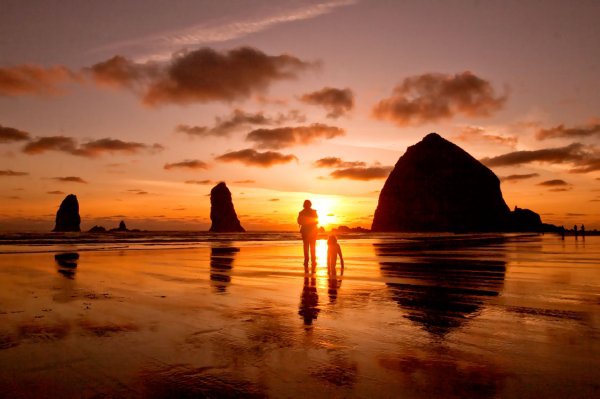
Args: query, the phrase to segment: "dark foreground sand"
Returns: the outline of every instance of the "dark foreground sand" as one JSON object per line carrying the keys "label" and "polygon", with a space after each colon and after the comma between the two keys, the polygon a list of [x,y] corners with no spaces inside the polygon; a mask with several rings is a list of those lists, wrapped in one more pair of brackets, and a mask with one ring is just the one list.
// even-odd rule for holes
{"label": "dark foreground sand", "polygon": [[177,249],[109,250],[77,251],[77,244],[64,249],[79,253],[79,259],[55,260],[55,252],[0,254],[0,398],[145,397],[425,397],[600,397],[600,237],[589,237],[585,241],[548,235],[516,238],[472,237],[462,241],[422,237],[409,241],[392,238],[341,240],[347,266],[343,277],[327,279],[324,242],[319,240],[320,263],[316,277],[304,277],[300,242],[213,242],[197,248]]}

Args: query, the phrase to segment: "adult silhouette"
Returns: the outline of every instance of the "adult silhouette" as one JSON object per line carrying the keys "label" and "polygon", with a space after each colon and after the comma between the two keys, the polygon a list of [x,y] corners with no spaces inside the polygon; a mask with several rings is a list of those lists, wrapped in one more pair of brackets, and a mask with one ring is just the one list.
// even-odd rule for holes
{"label": "adult silhouette", "polygon": [[311,208],[312,204],[310,200],[305,200],[303,204],[303,210],[298,213],[297,223],[301,226],[300,230],[303,242],[304,260],[304,267],[306,272],[308,272],[309,254],[309,248],[310,250],[310,259],[313,273],[315,272],[316,266],[316,241],[318,233],[318,216],[316,210]]}

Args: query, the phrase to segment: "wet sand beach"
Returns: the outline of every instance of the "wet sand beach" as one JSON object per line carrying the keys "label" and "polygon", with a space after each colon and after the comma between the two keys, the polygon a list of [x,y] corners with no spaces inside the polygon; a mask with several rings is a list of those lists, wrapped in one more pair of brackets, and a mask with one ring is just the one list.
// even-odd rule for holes
{"label": "wet sand beach", "polygon": [[141,238],[124,243],[54,242],[34,247],[13,239],[0,244],[0,397],[24,398],[171,397],[406,397],[413,398],[448,397],[598,397],[600,393],[600,237],[562,239],[554,235],[381,235],[339,239],[346,262],[344,274],[330,280],[327,275],[325,240],[317,241],[318,264],[316,275],[305,275],[302,263],[302,242],[287,236],[260,234],[211,240],[157,242]]}

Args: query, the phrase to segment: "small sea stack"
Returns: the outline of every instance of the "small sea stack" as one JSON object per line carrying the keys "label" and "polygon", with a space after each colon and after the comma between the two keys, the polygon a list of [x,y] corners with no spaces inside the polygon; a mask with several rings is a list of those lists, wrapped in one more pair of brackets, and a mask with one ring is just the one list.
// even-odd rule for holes
{"label": "small sea stack", "polygon": [[81,232],[80,227],[81,219],[79,213],[79,206],[77,198],[75,194],[68,194],[60,205],[56,215],[55,226],[52,232]]}
{"label": "small sea stack", "polygon": [[210,217],[212,223],[209,232],[245,232],[245,229],[241,225],[234,208],[231,193],[224,182],[220,182],[212,189],[210,194],[211,208]]}

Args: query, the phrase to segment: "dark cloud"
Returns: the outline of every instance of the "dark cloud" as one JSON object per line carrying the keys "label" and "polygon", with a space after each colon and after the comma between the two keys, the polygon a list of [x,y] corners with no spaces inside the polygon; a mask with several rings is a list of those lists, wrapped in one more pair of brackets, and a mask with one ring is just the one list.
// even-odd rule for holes
{"label": "dark cloud", "polygon": [[0,143],[5,143],[21,141],[27,141],[30,137],[30,133],[13,128],[0,125]]}
{"label": "dark cloud", "polygon": [[59,151],[73,154],[77,151],[77,146],[76,142],[73,138],[64,136],[51,136],[45,137],[38,138],[26,144],[23,148],[23,152],[31,155],[43,153],[47,151]]}
{"label": "dark cloud", "polygon": [[571,190],[571,187],[567,187],[569,188],[552,188],[547,191],[556,192],[562,192]]}
{"label": "dark cloud", "polygon": [[551,187],[562,186],[567,186],[570,184],[565,181],[560,179],[552,179],[554,180],[549,180],[539,183],[538,184],[538,185]]}
{"label": "dark cloud", "polygon": [[488,133],[485,129],[478,127],[470,126],[463,127],[458,135],[454,136],[455,139],[465,142],[480,141],[485,141],[493,144],[497,144],[509,146],[514,148],[518,142],[518,138],[515,136],[508,136],[496,134]]}
{"label": "dark cloud", "polygon": [[368,180],[383,179],[387,178],[393,167],[389,166],[374,166],[370,167],[355,167],[340,169],[334,171],[330,173],[330,177],[337,179],[346,179],[366,181]]}
{"label": "dark cloud", "polygon": [[318,160],[313,163],[314,166],[320,168],[343,168],[362,167],[366,166],[366,163],[361,161],[344,161],[340,158],[336,157],[326,157]]}
{"label": "dark cloud", "polygon": [[62,84],[77,81],[79,78],[78,74],[73,72],[64,66],[56,66],[47,68],[35,65],[19,65],[17,66],[0,68],[0,96],[14,96],[31,94],[38,95],[49,95],[62,93],[59,87]]}
{"label": "dark cloud", "polygon": [[577,167],[570,170],[571,173],[587,173],[596,171],[600,171],[600,154],[597,152],[594,156],[577,163]]}
{"label": "dark cloud", "polygon": [[211,181],[213,180],[186,180],[185,183],[186,184],[204,185],[208,185],[214,182]]}
{"label": "dark cloud", "polygon": [[142,64],[118,56],[92,66],[89,70],[95,80],[100,83],[134,90],[141,98],[144,104],[152,106],[167,104],[187,104],[197,102],[224,101],[228,102],[249,97],[254,94],[263,92],[275,81],[296,78],[299,73],[312,65],[290,55],[270,56],[256,49],[247,46],[224,52],[219,52],[210,48],[202,48],[197,50],[175,54],[167,64],[160,64],[153,62]]}
{"label": "dark cloud", "polygon": [[314,142],[320,139],[329,139],[346,134],[342,128],[316,123],[309,126],[288,127],[284,127],[269,129],[258,129],[248,133],[246,140],[254,142],[257,148],[266,149],[279,149],[296,145],[306,145]]}
{"label": "dark cloud", "polygon": [[337,118],[344,115],[353,109],[354,105],[354,93],[349,88],[341,89],[326,87],[317,91],[305,94],[299,99],[308,104],[317,105],[321,106],[327,110],[327,117],[332,118]]}
{"label": "dark cloud", "polygon": [[253,149],[245,149],[243,150],[230,152],[219,156],[214,159],[225,162],[240,162],[249,166],[270,167],[279,164],[290,163],[298,158],[291,154],[284,154],[277,152],[269,151],[263,152],[259,152]]}
{"label": "dark cloud", "polygon": [[164,165],[164,170],[169,170],[178,168],[193,169],[207,169],[208,167],[207,163],[204,162],[200,160],[184,160],[184,161],[173,163],[169,163]]}
{"label": "dark cloud", "polygon": [[78,183],[87,184],[87,181],[86,181],[80,177],[72,176],[69,176],[65,177],[54,177],[50,179],[61,182],[73,182]]}
{"label": "dark cloud", "polygon": [[480,161],[489,167],[500,166],[508,166],[524,164],[534,162],[558,163],[573,162],[580,162],[586,158],[584,147],[581,143],[574,143],[564,147],[550,148],[538,150],[529,150],[517,151],[490,158],[484,158]]}
{"label": "dark cloud", "polygon": [[53,190],[55,191],[48,191],[47,194],[54,195],[64,195],[65,193],[65,192],[57,190]]}
{"label": "dark cloud", "polygon": [[586,126],[576,127],[566,127],[562,124],[548,129],[541,129],[536,133],[536,137],[538,140],[542,140],[550,138],[582,138],[596,136],[600,136],[600,123],[596,122],[597,123],[591,123]]}
{"label": "dark cloud", "polygon": [[8,176],[12,177],[19,176],[25,176],[29,174],[26,172],[22,172],[14,171],[9,169],[7,170],[0,170],[0,176]]}
{"label": "dark cloud", "polygon": [[373,116],[378,119],[392,121],[401,126],[410,125],[417,125],[454,117],[459,114],[471,117],[485,117],[502,108],[506,101],[507,96],[497,96],[491,83],[467,71],[456,75],[430,73],[406,78],[400,85],[396,86],[391,97],[382,100],[373,108]]}
{"label": "dark cloud", "polygon": [[228,136],[233,132],[247,127],[253,125],[277,125],[291,121],[302,122],[306,119],[299,111],[293,110],[286,114],[280,113],[275,117],[267,116],[263,112],[249,113],[243,111],[239,109],[235,109],[232,114],[226,117],[219,117],[215,118],[215,123],[213,127],[201,126],[191,126],[183,124],[178,125],[175,129],[176,132],[183,133],[193,137],[222,136]]}
{"label": "dark cloud", "polygon": [[75,139],[65,136],[48,136],[38,138],[27,143],[23,148],[23,152],[31,155],[40,154],[49,151],[57,151],[66,153],[77,156],[89,157],[91,158],[100,156],[104,153],[108,153],[112,154],[116,153],[135,154],[145,151],[152,153],[160,151],[165,148],[161,145],[156,143],[151,145],[135,142],[127,142],[117,139],[106,138],[90,141],[78,146]]}
{"label": "dark cloud", "polygon": [[540,175],[537,173],[532,173],[528,174],[516,174],[500,177],[501,182],[502,181],[518,181],[532,178],[537,177]]}

